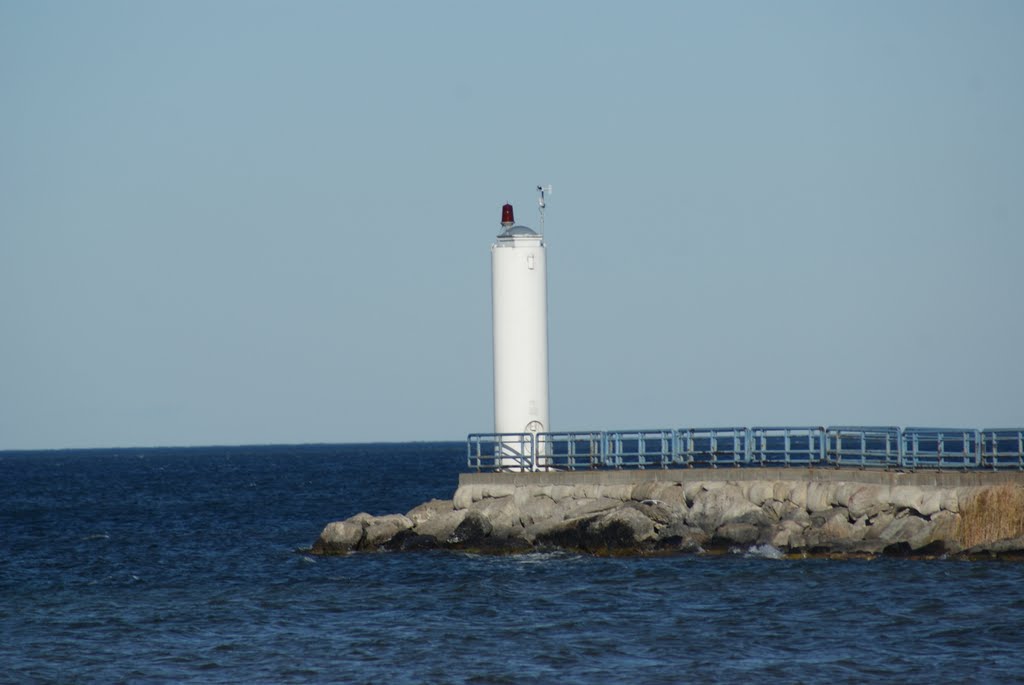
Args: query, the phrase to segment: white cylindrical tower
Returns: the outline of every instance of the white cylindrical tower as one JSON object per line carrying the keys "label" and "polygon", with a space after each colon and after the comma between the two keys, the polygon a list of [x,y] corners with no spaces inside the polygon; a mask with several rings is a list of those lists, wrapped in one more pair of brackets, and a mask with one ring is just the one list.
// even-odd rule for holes
{"label": "white cylindrical tower", "polygon": [[491,248],[495,433],[524,434],[524,438],[510,438],[501,440],[502,466],[509,468],[538,468],[540,460],[534,457],[530,436],[550,431],[548,408],[548,371],[546,249],[542,235],[527,227],[515,225],[512,206],[505,203],[502,213],[502,231]]}

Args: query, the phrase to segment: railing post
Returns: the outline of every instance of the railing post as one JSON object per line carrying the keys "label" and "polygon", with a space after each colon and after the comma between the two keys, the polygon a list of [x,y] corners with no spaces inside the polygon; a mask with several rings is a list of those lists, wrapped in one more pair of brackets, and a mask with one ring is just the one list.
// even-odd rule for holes
{"label": "railing post", "polygon": [[977,467],[981,465],[981,435],[980,430],[975,429],[974,434],[974,466]]}
{"label": "railing post", "polygon": [[1018,455],[1018,470],[1024,470],[1024,431],[1017,431]]}

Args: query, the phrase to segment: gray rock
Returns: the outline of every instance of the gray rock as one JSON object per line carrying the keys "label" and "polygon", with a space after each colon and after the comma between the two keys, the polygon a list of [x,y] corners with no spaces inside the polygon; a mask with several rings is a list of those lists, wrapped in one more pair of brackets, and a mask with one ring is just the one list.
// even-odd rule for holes
{"label": "gray rock", "polygon": [[857,528],[849,521],[848,510],[844,507],[836,507],[828,511],[820,512],[811,516],[811,525],[803,530],[804,545],[808,550],[849,549],[853,542],[863,539],[864,527]]}
{"label": "gray rock", "polygon": [[468,547],[480,543],[491,534],[493,528],[489,520],[480,512],[471,510],[467,512],[463,520],[445,541],[447,545],[457,548]]}
{"label": "gray rock", "polygon": [[886,529],[895,519],[895,515],[891,512],[887,511],[883,511],[873,516],[868,517],[865,533],[865,540],[881,539],[882,535]]}
{"label": "gray rock", "polygon": [[312,551],[318,554],[342,554],[357,549],[363,538],[364,532],[364,527],[361,521],[346,520],[328,523],[313,546]]}
{"label": "gray rock", "polygon": [[317,541],[313,545],[312,552],[319,554],[341,554],[358,549],[363,542],[367,522],[374,520],[373,516],[365,512],[361,512],[343,521],[338,521],[327,524]]}
{"label": "gray rock", "polygon": [[889,501],[898,511],[902,509],[910,509],[916,512],[920,513],[923,507],[924,492],[922,488],[917,486],[903,485],[890,487]]}
{"label": "gray rock", "polygon": [[773,499],[766,499],[761,505],[761,511],[767,521],[774,523],[780,521],[784,515],[788,513],[787,504]]}
{"label": "gray rock", "polygon": [[555,503],[553,499],[545,495],[538,495],[524,499],[517,498],[516,502],[519,512],[521,525],[525,527],[557,517],[557,521],[562,519],[562,513],[559,509],[559,505]]}
{"label": "gray rock", "polygon": [[393,514],[379,517],[374,517],[365,523],[364,537],[360,547],[367,549],[375,549],[381,547],[397,534],[413,527],[413,522],[406,516],[399,514]]}
{"label": "gray rock", "polygon": [[437,538],[433,536],[416,534],[411,528],[400,532],[393,537],[383,546],[385,550],[394,551],[419,551],[435,549],[439,547],[439,543]]}
{"label": "gray rock", "polygon": [[535,524],[525,531],[525,536],[528,540],[532,536],[533,542],[542,548],[551,547],[575,551],[591,551],[594,537],[590,530],[591,525],[601,514],[595,514],[588,517],[565,520],[556,522],[552,521]]}
{"label": "gray rock", "polygon": [[605,498],[598,499],[574,500],[564,500],[559,503],[560,507],[559,511],[562,518],[566,520],[591,517],[593,514],[606,512],[622,505],[620,500]]}
{"label": "gray rock", "polygon": [[487,498],[474,503],[469,509],[470,513],[478,513],[487,519],[491,527],[489,534],[498,537],[508,537],[521,534],[522,528],[521,515],[513,496],[509,495],[496,498]]}
{"label": "gray rock", "polygon": [[649,500],[662,502],[675,508],[687,509],[685,493],[681,483],[661,481],[648,481],[637,484],[633,489],[631,495],[632,500],[641,502]]}
{"label": "gray rock", "polygon": [[763,506],[768,500],[774,500],[774,482],[770,481],[748,481],[741,485],[741,488],[750,502],[758,506]]}
{"label": "gray rock", "polygon": [[890,546],[904,542],[909,548],[912,539],[916,538],[920,539],[928,534],[930,527],[929,522],[916,516],[911,515],[896,518],[880,533],[879,538]]}
{"label": "gray rock", "polygon": [[929,548],[938,553],[956,552],[961,549],[956,536],[959,518],[957,514],[947,511],[938,511],[931,515],[925,527],[910,538],[908,542],[911,549],[917,551]]}
{"label": "gray rock", "polygon": [[811,518],[804,505],[798,505],[792,502],[787,501],[783,503],[783,508],[780,514],[780,521],[792,521],[803,527],[809,526]]}
{"label": "gray rock", "polygon": [[701,529],[687,525],[683,519],[678,519],[657,530],[657,545],[658,549],[694,552],[701,550],[703,545],[710,540],[710,535]]}
{"label": "gray rock", "polygon": [[720,540],[729,543],[741,545],[750,545],[758,541],[761,531],[758,526],[748,523],[733,522],[724,524],[717,529],[714,535],[714,539]]}
{"label": "gray rock", "polygon": [[414,532],[419,535],[432,536],[439,540],[446,540],[462,522],[469,511],[464,509],[462,510],[454,510],[446,512],[439,512],[415,525]]}
{"label": "gray rock", "polygon": [[597,519],[592,526],[592,530],[597,533],[618,536],[628,533],[630,541],[622,546],[628,546],[655,538],[655,526],[651,519],[633,507],[620,507],[609,512]]}
{"label": "gray rock", "polygon": [[556,547],[599,554],[636,553],[653,547],[656,536],[654,522],[634,508],[627,506],[621,506],[605,513],[584,518],[578,518],[564,521],[546,530],[531,530],[538,545]]}
{"label": "gray rock", "polygon": [[803,548],[806,544],[803,534],[805,526],[791,519],[780,521],[778,525],[773,527],[770,532],[767,542],[778,549],[798,549]]}
{"label": "gray rock", "polygon": [[685,504],[679,505],[680,504],[670,505],[664,501],[656,500],[645,500],[640,502],[631,502],[624,506],[637,510],[656,524],[665,525],[677,520],[684,520],[687,512]]}
{"label": "gray rock", "polygon": [[414,526],[418,526],[438,516],[451,512],[455,510],[454,505],[452,500],[443,500],[433,499],[425,503],[421,504],[409,511],[406,515],[413,523]]}
{"label": "gray rock", "polygon": [[889,487],[876,485],[860,485],[855,488],[846,500],[846,504],[852,517],[857,518],[863,516],[872,517],[884,511],[890,511],[894,508],[889,500]]}
{"label": "gray rock", "polygon": [[809,513],[817,513],[829,510],[832,506],[832,501],[835,497],[835,492],[838,488],[836,483],[832,482],[823,482],[813,481],[807,484],[806,499],[806,508]]}
{"label": "gray rock", "polygon": [[1019,558],[1024,557],[1024,536],[1020,537],[1005,539],[981,544],[966,550],[962,552],[962,556],[968,557],[981,556],[981,557],[998,555],[1013,558]]}
{"label": "gray rock", "polygon": [[959,508],[978,488],[870,485],[847,481],[697,481],[679,482],[654,480],[628,485],[514,485],[506,483],[460,486],[452,500],[431,500],[401,515],[375,517],[365,513],[327,524],[314,544],[314,553],[339,554],[355,550],[394,549],[428,549],[438,546],[501,553],[530,550],[533,544],[556,546],[601,554],[642,553],[653,550],[695,551],[712,544],[768,544],[791,551],[923,554],[958,553],[963,556],[1024,553],[1024,541],[1005,541],[964,551],[958,545]]}
{"label": "gray rock", "polygon": [[692,506],[686,516],[686,523],[698,527],[710,533],[715,531],[724,524],[732,522],[743,522],[745,517],[752,517],[759,518],[763,516],[759,507],[746,499],[740,489],[735,484],[727,484],[720,487],[697,494],[694,498]]}
{"label": "gray rock", "polygon": [[464,485],[458,487],[453,497],[453,505],[455,509],[468,509],[473,503],[482,499],[483,486],[477,485]]}
{"label": "gray rock", "polygon": [[789,480],[785,481],[776,481],[773,485],[773,494],[772,498],[776,500],[789,503],[801,509],[806,509],[808,483],[804,481],[796,481]]}

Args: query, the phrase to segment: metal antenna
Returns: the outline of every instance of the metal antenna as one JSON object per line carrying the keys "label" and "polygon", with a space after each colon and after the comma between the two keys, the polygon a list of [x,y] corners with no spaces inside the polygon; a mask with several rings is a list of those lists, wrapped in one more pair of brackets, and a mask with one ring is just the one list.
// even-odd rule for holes
{"label": "metal antenna", "polygon": [[546,206],[545,193],[552,194],[554,190],[550,184],[546,186],[537,185],[537,190],[540,194],[539,201],[540,227],[540,234],[544,236],[544,211]]}

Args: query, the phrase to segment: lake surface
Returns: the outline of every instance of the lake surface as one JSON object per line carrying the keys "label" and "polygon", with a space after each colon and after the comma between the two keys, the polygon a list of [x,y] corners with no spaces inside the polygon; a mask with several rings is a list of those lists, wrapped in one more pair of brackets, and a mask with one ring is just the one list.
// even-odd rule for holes
{"label": "lake surface", "polygon": [[606,559],[560,553],[489,557],[447,552],[381,553],[322,558],[305,553],[325,523],[363,511],[375,514],[403,512],[430,498],[450,498],[466,460],[462,443],[177,448],[0,453],[0,682],[451,683],[764,682],[1000,682],[1024,680],[1024,564],[1002,562],[781,560],[766,550],[737,550],[733,555]]}

